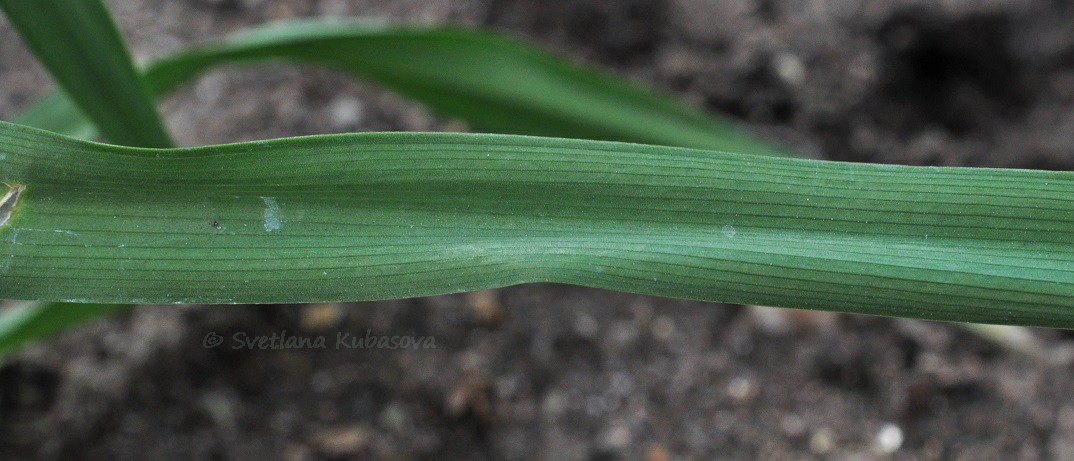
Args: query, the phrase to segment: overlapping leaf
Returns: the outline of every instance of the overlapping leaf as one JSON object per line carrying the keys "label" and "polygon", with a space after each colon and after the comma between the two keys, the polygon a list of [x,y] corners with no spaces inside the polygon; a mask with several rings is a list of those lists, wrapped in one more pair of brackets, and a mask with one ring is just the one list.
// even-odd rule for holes
{"label": "overlapping leaf", "polygon": [[[171,142],[154,107],[153,101],[105,7],[97,0],[0,0],[0,6],[27,44],[56,80],[89,116],[107,139],[114,143],[143,147],[169,147]],[[78,111],[68,111],[62,119],[49,120],[49,123],[72,123]]]}

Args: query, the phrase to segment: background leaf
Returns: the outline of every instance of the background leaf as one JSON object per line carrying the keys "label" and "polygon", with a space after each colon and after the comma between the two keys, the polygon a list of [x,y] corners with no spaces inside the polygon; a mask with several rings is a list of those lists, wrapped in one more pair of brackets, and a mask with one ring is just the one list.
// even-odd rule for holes
{"label": "background leaf", "polygon": [[[145,80],[155,95],[163,95],[212,67],[230,63],[245,63],[283,60],[331,67],[370,79],[441,112],[465,120],[474,130],[481,131],[624,141],[772,155],[788,154],[746,133],[731,123],[639,88],[621,80],[584,69],[519,42],[492,33],[448,28],[412,28],[388,27],[367,23],[320,21],[300,21],[245,31],[217,44],[206,45],[162,59],[144,70]],[[65,109],[62,96],[56,94],[30,109],[18,123],[82,137],[92,132],[90,126],[72,123],[78,116]]]}
{"label": "background leaf", "polygon": [[109,313],[123,311],[132,306],[117,304],[83,304],[61,303],[28,303],[28,304],[11,308],[0,317],[0,360],[9,351],[29,341],[58,332],[72,325]]}
{"label": "background leaf", "polygon": [[[142,147],[167,147],[172,145],[154,106],[154,101],[135,68],[125,45],[104,6],[97,0],[0,0],[0,8],[5,12],[28,46],[45,66],[56,81],[100,130],[104,137],[114,143]],[[70,127],[72,122],[70,116],[60,116],[55,122]]]}

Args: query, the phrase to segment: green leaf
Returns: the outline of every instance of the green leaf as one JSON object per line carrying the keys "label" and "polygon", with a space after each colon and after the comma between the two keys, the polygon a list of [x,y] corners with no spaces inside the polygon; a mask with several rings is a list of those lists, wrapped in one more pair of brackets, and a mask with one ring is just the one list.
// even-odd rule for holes
{"label": "green leaf", "polygon": [[558,282],[683,298],[955,321],[1073,327],[1074,315],[1074,172],[892,166],[789,159],[619,143],[500,135],[383,133],[319,136],[186,149],[138,149],[89,143],[3,122],[0,126],[0,181],[25,187],[0,230],[0,297],[95,302],[159,303],[168,302],[247,303],[364,300],[430,295],[533,282]]}
{"label": "green leaf", "polygon": [[12,308],[3,312],[0,316],[0,358],[13,349],[37,338],[55,333],[75,324],[106,314],[128,309],[132,306],[108,304],[33,303]]}
{"label": "green leaf", "polygon": [[[350,22],[308,21],[288,23],[247,31],[222,42],[203,46],[165,58],[145,69],[145,80],[154,94],[163,95],[211,67],[229,63],[246,63],[283,60],[330,67],[369,79],[427,105],[444,114],[460,118],[479,131],[626,141],[785,156],[784,152],[760,141],[729,123],[611,77],[586,70],[524,44],[492,33],[448,28],[402,28]],[[75,116],[64,112],[62,97],[54,96],[33,109],[17,122],[79,137],[91,132],[90,127],[71,123]]]}
{"label": "green leaf", "polygon": [[97,136],[97,129],[74,103],[61,92],[56,92],[43,98],[25,110],[15,118],[16,122],[22,125],[40,128],[57,133],[81,139],[91,140]]}
{"label": "green leaf", "polygon": [[[105,137],[115,143],[143,147],[169,147],[171,143],[153,104],[153,99],[134,66],[124,43],[104,6],[97,0],[0,0],[0,6],[33,52],[49,71],[57,82],[96,125]],[[70,119],[66,117],[56,121],[70,124]]]}

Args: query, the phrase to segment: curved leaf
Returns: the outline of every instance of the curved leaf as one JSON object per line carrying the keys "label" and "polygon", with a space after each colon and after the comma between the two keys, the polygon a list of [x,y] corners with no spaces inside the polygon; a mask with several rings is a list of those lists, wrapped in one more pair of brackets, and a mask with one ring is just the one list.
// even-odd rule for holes
{"label": "curved leaf", "polygon": [[[159,97],[211,67],[224,64],[284,60],[330,67],[372,80],[424,104],[444,114],[460,118],[479,131],[625,141],[784,156],[783,151],[762,142],[725,121],[641,89],[620,80],[586,70],[524,44],[492,33],[448,28],[406,28],[324,20],[295,22],[250,30],[219,43],[203,46],[165,58],[145,68],[144,78],[151,91]],[[61,95],[55,95],[29,110],[18,123],[76,136],[93,132],[89,126],[72,123],[76,116],[64,107],[69,105]]]}

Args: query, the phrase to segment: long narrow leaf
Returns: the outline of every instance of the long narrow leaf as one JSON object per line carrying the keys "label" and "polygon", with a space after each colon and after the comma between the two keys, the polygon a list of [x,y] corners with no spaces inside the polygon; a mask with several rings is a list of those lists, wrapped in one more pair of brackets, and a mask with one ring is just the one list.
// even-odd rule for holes
{"label": "long narrow leaf", "polygon": [[[331,67],[370,79],[448,115],[461,118],[479,131],[625,141],[773,155],[787,154],[747,134],[734,125],[619,80],[587,70],[513,40],[485,32],[444,28],[401,28],[349,22],[306,21],[276,25],[244,32],[220,43],[203,46],[162,59],[145,70],[145,80],[155,95],[163,95],[212,67],[224,64],[282,60]],[[58,94],[34,107],[17,122],[70,135],[85,135],[93,132],[87,124],[72,123],[78,116],[65,108],[64,98]]]}
{"label": "long narrow leaf", "polygon": [[606,142],[495,135],[397,133],[321,136],[188,149],[147,150],[88,143],[6,123],[0,125],[0,180],[21,190],[0,233],[0,297],[98,302],[285,302],[393,298],[454,292],[529,282],[552,281],[674,297],[958,321],[1074,327],[1074,174],[1067,172],[874,165],[777,158]]}
{"label": "long narrow leaf", "polygon": [[[171,143],[154,106],[154,101],[134,66],[126,47],[106,10],[99,0],[0,0],[0,6],[28,45],[59,84],[101,131],[105,138],[115,143],[141,147],[169,147]],[[69,118],[56,121],[71,123]]]}

